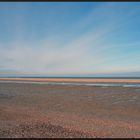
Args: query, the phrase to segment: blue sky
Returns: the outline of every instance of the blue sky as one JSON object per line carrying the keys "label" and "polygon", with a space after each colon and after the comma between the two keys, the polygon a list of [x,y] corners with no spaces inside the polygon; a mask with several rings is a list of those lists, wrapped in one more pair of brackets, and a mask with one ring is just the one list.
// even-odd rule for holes
{"label": "blue sky", "polygon": [[140,2],[26,2],[11,2],[1,2],[0,5],[0,76],[140,76]]}

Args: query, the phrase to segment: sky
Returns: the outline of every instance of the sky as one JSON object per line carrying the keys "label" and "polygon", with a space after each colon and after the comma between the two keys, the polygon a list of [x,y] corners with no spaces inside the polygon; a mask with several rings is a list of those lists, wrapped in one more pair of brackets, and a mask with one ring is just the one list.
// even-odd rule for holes
{"label": "sky", "polygon": [[140,77],[140,2],[0,2],[0,77],[15,76],[83,76],[81,77],[88,76],[131,76]]}

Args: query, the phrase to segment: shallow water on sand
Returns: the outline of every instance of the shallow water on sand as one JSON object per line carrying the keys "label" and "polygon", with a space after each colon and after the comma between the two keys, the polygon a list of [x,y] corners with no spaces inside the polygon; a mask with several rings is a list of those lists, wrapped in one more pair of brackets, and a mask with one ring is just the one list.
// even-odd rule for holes
{"label": "shallow water on sand", "polygon": [[77,86],[91,86],[106,87],[134,87],[135,88],[140,87],[140,84],[133,84],[119,83],[72,83],[58,82],[39,82],[25,81],[0,81],[0,83],[20,83],[25,84],[23,83],[27,84],[25,83],[32,84],[40,84],[55,85],[62,85]]}

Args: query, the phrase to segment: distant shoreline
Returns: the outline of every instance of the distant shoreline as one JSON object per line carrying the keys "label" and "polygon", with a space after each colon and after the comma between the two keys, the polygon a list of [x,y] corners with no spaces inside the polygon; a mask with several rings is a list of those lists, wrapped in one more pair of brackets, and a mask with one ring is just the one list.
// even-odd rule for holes
{"label": "distant shoreline", "polygon": [[42,79],[47,78],[55,79],[53,78],[60,79],[140,79],[140,77],[112,77],[114,76],[110,77],[112,76],[108,77],[107,76],[105,77],[100,77],[102,76],[98,77],[79,77],[81,76],[77,77],[74,77],[70,76],[72,77],[66,76],[65,77],[57,76],[59,77],[55,76],[57,77],[53,76],[47,77],[43,76],[45,77],[41,76],[19,76],[15,77],[13,76],[9,77],[11,76],[7,77],[6,76],[4,77],[0,77],[1,78],[38,78],[36,79],[40,78],[44,78]]}
{"label": "distant shoreline", "polygon": [[71,82],[78,83],[76,82],[81,83],[140,83],[140,79],[113,79],[107,78],[109,79],[105,78],[107,79],[101,78],[100,79],[98,78],[94,79],[90,78],[0,78],[1,81],[10,81],[8,80],[13,81],[26,81],[41,82],[67,82],[65,83],[69,82],[67,83]]}

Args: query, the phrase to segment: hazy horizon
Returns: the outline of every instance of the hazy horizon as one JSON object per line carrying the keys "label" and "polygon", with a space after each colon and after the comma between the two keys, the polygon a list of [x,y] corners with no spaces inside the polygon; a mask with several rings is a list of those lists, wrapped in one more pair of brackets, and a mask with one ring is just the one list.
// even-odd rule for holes
{"label": "hazy horizon", "polygon": [[140,27],[139,29],[140,21],[140,2],[36,2],[19,2],[0,2],[0,31],[1,29],[0,38],[0,77],[15,77],[25,76],[59,77],[129,77],[140,77]]}

